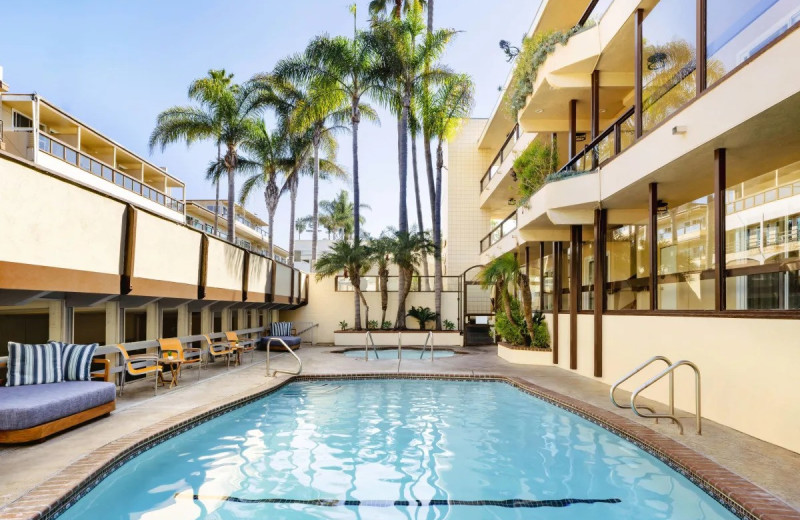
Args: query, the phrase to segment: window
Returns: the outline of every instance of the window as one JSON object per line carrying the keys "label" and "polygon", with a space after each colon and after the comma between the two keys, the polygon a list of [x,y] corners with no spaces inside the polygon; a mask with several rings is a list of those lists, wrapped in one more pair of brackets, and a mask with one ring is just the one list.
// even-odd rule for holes
{"label": "window", "polygon": [[12,126],[16,129],[33,128],[33,123],[32,119],[20,113],[13,109],[12,114]]}

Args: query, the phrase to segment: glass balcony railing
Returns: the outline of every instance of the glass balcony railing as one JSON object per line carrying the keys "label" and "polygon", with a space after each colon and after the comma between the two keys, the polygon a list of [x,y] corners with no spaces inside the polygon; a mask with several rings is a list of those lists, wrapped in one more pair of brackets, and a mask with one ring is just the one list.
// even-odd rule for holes
{"label": "glass balcony railing", "polygon": [[91,173],[133,193],[137,194],[172,210],[183,214],[184,208],[183,203],[147,185],[136,179],[118,171],[107,165],[89,156],[84,154],[53,138],[43,134],[39,134],[39,150],[87,172]]}
{"label": "glass balcony railing", "polygon": [[506,139],[486,172],[480,181],[481,191],[484,191],[492,179],[497,174],[502,163],[508,155],[519,137],[519,125],[517,124],[508,135]]}
{"label": "glass balcony railing", "polygon": [[726,214],[729,215],[781,199],[787,198],[796,195],[800,195],[800,182],[793,182],[793,183],[771,188],[767,190],[736,200],[726,203]]}
{"label": "glass balcony railing", "polygon": [[480,241],[480,249],[481,253],[485,251],[498,242],[517,228],[517,213],[516,210],[496,226]]}
{"label": "glass balcony railing", "polygon": [[571,172],[586,172],[594,170],[630,146],[635,140],[634,114],[636,109],[632,107],[589,143],[563,166],[555,175],[560,176],[567,175]]}

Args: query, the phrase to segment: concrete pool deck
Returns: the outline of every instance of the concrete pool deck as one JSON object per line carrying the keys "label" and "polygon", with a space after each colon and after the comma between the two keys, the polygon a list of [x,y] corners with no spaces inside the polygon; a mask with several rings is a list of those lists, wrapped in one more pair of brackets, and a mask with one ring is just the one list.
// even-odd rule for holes
{"label": "concrete pool deck", "polygon": [[[151,438],[170,424],[183,424],[199,413],[211,411],[233,400],[257,393],[286,381],[288,376],[281,374],[273,378],[265,378],[264,353],[258,351],[254,362],[228,370],[219,363],[202,372],[201,380],[197,382],[195,369],[186,370],[178,388],[170,390],[162,388],[155,398],[150,383],[126,384],[125,395],[117,400],[117,410],[109,417],[100,419],[56,436],[39,444],[0,448],[0,519],[28,518],[35,505],[41,507],[41,497],[48,492],[64,491],[78,484],[82,467],[84,479],[97,464],[118,460],[122,447]],[[768,491],[795,509],[800,509],[800,488],[797,484],[797,476],[800,472],[800,455],[759,440],[705,419],[702,436],[695,435],[689,427],[682,437],[675,426],[666,421],[659,423],[635,417],[630,411],[613,408],[608,399],[608,386],[560,368],[514,365],[498,357],[494,346],[457,349],[470,353],[436,361],[403,359],[399,366],[396,360],[366,362],[331,353],[338,347],[305,346],[297,352],[303,361],[303,374],[308,376],[332,374],[341,375],[370,373],[397,374],[499,375],[515,378],[598,408],[612,417],[618,416],[647,427],[691,449]],[[273,356],[272,368],[294,368],[294,361],[287,353]],[[775,510],[770,518],[800,518]]]}

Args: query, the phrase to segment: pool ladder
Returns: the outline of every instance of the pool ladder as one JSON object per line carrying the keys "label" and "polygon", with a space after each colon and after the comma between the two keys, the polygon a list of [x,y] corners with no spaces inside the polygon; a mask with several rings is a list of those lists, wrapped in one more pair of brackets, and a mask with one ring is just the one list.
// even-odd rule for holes
{"label": "pool ladder", "polygon": [[[695,411],[696,433],[700,436],[702,432],[701,423],[701,379],[698,367],[693,363],[687,360],[681,360],[674,363],[664,356],[653,356],[617,381],[610,389],[610,400],[616,407],[624,409],[630,408],[637,416],[645,418],[655,418],[657,423],[659,418],[668,418],[678,425],[681,436],[684,430],[682,422],[675,416],[674,395],[674,371],[681,366],[689,366],[695,374]],[[664,377],[669,375],[669,414],[658,414],[650,407],[636,404],[636,400],[640,393],[651,386]],[[615,397],[615,392],[620,385],[634,376],[650,365],[661,360],[668,366],[640,386],[631,394],[629,405],[618,403]],[[643,413],[639,410],[648,410],[649,414]]]}
{"label": "pool ladder", "polygon": [[[266,350],[266,376],[269,377],[275,376],[278,372],[292,375],[299,375],[302,371],[302,362],[298,355],[287,345],[283,339],[275,337],[268,339]],[[296,371],[285,370],[281,369],[274,369],[270,375],[270,354],[271,346],[273,341],[280,343],[295,359],[298,363],[298,367]]]}
{"label": "pool ladder", "polygon": [[[369,346],[371,345],[377,359],[379,359],[378,351],[375,346],[371,331],[367,331],[365,334],[365,361],[368,361]],[[431,362],[434,362],[434,348],[433,333],[432,331],[428,331],[425,342],[421,350],[420,360],[424,357],[425,349],[430,344]],[[402,331],[398,331],[398,368],[400,362],[402,359]]]}

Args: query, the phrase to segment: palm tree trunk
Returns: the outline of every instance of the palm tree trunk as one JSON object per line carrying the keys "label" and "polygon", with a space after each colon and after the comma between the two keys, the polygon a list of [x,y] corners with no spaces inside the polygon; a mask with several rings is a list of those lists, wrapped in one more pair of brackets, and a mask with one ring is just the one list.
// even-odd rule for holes
{"label": "palm tree trunk", "polygon": [[519,274],[519,288],[521,295],[523,310],[523,315],[531,342],[533,346],[534,336],[534,327],[532,314],[533,314],[531,293],[530,289],[529,276],[523,272]]}
{"label": "palm tree trunk", "polygon": [[295,245],[294,232],[296,208],[296,204],[298,188],[298,180],[296,176],[300,174],[298,172],[291,181],[290,188],[290,226],[289,249],[289,265],[294,266],[294,253]]}
{"label": "palm tree trunk", "polygon": [[313,272],[316,259],[318,234],[319,218],[319,173],[320,169],[319,150],[319,141],[315,139],[314,144],[314,166],[313,189],[312,239],[311,265],[311,269]]}
{"label": "palm tree trunk", "polygon": [[434,8],[434,0],[427,0],[427,29],[429,35],[433,32]]}
{"label": "palm tree trunk", "polygon": [[[215,207],[214,230],[214,235],[218,237],[218,222],[219,218],[220,196],[220,188],[219,184],[220,180],[218,176],[215,182]],[[221,144],[222,143],[218,142],[218,165],[221,161]]]}
{"label": "palm tree trunk", "polygon": [[442,264],[441,259],[442,254],[441,247],[441,204],[442,182],[443,154],[443,149],[441,139],[437,147],[437,162],[436,175],[435,198],[433,230],[434,252],[434,282],[436,322],[436,329],[441,330],[442,322],[441,313],[443,282]]}
{"label": "palm tree trunk", "polygon": [[356,274],[351,273],[350,278],[351,283],[354,289],[354,305],[355,309],[354,326],[354,330],[362,330],[361,319],[361,303],[363,303],[365,307],[368,320],[368,304],[360,288],[360,274],[356,273]]}
{"label": "palm tree trunk", "polygon": [[[419,231],[421,236],[424,235],[424,228],[422,212],[418,170],[417,151],[417,145],[416,134],[412,131],[411,136],[412,166],[414,186],[417,218]],[[427,291],[430,291],[429,274],[427,255],[423,254],[422,260],[423,268],[423,272],[425,279],[425,286]]]}
{"label": "palm tree trunk", "polygon": [[401,233],[408,232],[407,193],[408,150],[408,123],[410,108],[410,95],[404,94],[399,129],[398,127],[399,139],[399,217],[398,229]]}
{"label": "palm tree trunk", "polygon": [[[266,189],[264,194],[265,198],[265,204],[268,210],[268,226],[269,256],[272,259],[274,259],[274,222],[275,211],[271,208],[268,191]],[[272,288],[273,292],[274,295],[274,288]]]}
{"label": "palm tree trunk", "polygon": [[360,241],[360,200],[359,177],[358,148],[358,129],[360,121],[360,112],[358,106],[359,100],[354,98],[352,101],[352,142],[353,164],[353,188],[354,206],[353,210],[354,218],[354,244],[357,245]]}
{"label": "palm tree trunk", "polygon": [[388,306],[388,266],[379,268],[379,275],[381,286],[381,306],[382,312],[380,326],[383,327],[383,324],[386,320],[386,313]]}
{"label": "palm tree trunk", "polygon": [[226,160],[228,176],[228,200],[227,204],[228,214],[227,225],[228,241],[231,243],[235,243],[235,179],[234,174],[236,165],[235,162],[236,151],[234,147],[230,145],[228,147],[228,159]]}
{"label": "palm tree trunk", "polygon": [[400,268],[399,273],[402,277],[402,283],[398,288],[398,309],[395,324],[395,328],[402,330],[406,328],[406,303],[407,297],[410,291],[413,275],[412,271]]}

